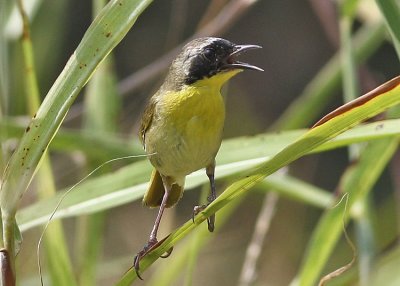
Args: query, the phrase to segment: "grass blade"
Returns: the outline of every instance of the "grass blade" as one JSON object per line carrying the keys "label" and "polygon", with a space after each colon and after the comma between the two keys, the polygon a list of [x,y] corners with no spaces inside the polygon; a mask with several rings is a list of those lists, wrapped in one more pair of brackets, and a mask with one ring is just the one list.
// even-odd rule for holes
{"label": "grass blade", "polygon": [[40,159],[45,150],[57,131],[66,113],[79,92],[89,79],[96,67],[122,39],[141,13],[151,1],[115,1],[110,1],[88,29],[81,42],[47,95],[38,111],[32,120],[10,162],[5,174],[0,195],[0,202],[2,211],[11,214],[15,213],[17,203],[29,184]]}
{"label": "grass blade", "polygon": [[[325,213],[314,232],[309,245],[309,250],[305,258],[298,276],[298,283],[292,285],[314,285],[320,274],[342,231],[343,223],[343,207],[336,207]],[[348,209],[351,209],[355,202],[366,196],[372,187],[397,148],[398,144],[398,139],[385,139],[370,144],[364,151],[356,167],[349,172],[343,186],[343,191],[349,193]]]}
{"label": "grass blade", "polygon": [[88,29],[81,42],[52,87],[32,120],[8,164],[1,184],[0,203],[3,227],[4,245],[12,257],[14,256],[14,219],[19,201],[28,187],[32,179],[39,162],[49,144],[55,135],[69,108],[98,65],[122,39],[134,23],[143,10],[150,4],[150,0],[134,1],[112,0],[106,6]]}
{"label": "grass blade", "polygon": [[[188,235],[194,228],[205,220],[212,214],[239,197],[245,194],[249,189],[269,175],[304,155],[330,139],[331,139],[360,122],[375,115],[396,104],[400,104],[400,78],[395,78],[367,94],[329,114],[317,123],[314,128],[309,131],[300,138],[294,143],[290,145],[276,155],[267,162],[262,164],[243,178],[235,182],[231,185],[212,203],[202,212],[194,218],[194,223],[189,221],[172,233],[154,250],[141,260],[140,268],[143,271],[147,268],[164,253],[184,237]],[[116,285],[120,286],[129,285],[137,278],[135,271],[129,270]],[[312,285],[312,283],[303,285]]]}
{"label": "grass blade", "polygon": [[[51,150],[64,152],[73,151],[80,151],[89,157],[94,158],[99,158],[99,157],[108,159],[136,154],[143,154],[143,148],[140,143],[133,140],[128,141],[117,135],[109,136],[105,136],[89,130],[75,130],[60,128],[56,135],[49,146]],[[5,139],[14,138],[19,138],[24,134],[26,126],[16,120],[2,120],[0,123],[0,136]],[[96,149],[92,147],[96,145]]]}
{"label": "grass blade", "polygon": [[[119,97],[116,91],[116,81],[113,66],[113,58],[108,56],[100,65],[94,74],[86,89],[84,105],[85,110],[84,115],[84,129],[93,131],[104,137],[112,137],[116,130],[116,117],[119,112]],[[77,218],[77,223],[78,230],[75,242],[77,246],[77,263],[80,270],[78,279],[80,285],[96,285],[96,272],[103,247],[104,228],[107,217],[107,212],[104,211]],[[95,17],[106,4],[106,0],[92,0],[92,12]],[[101,163],[104,156],[87,160],[90,170]],[[99,174],[111,171],[111,168],[106,168],[99,170]]]}
{"label": "grass blade", "polygon": [[[50,276],[53,284],[62,286],[77,285],[72,269],[71,261],[69,256],[62,224],[59,220],[47,229],[44,241],[46,258]],[[33,46],[30,35],[30,25],[28,17],[24,9],[22,0],[18,0],[17,5],[20,12],[23,24],[23,35],[22,39],[23,57],[25,68],[25,101],[27,105],[27,109],[32,117],[39,107],[40,103],[39,87],[36,74],[36,70]],[[46,152],[42,157],[42,163],[37,173],[38,194],[40,199],[46,198],[54,196],[56,190],[52,167],[50,159]]]}
{"label": "grass blade", "polygon": [[[104,175],[94,179],[89,179],[75,188],[64,200],[54,218],[67,217],[90,213],[115,207],[133,201],[142,197],[147,185],[151,170],[150,164],[145,160],[124,167],[113,173]],[[280,134],[264,134],[252,137],[241,137],[224,141],[217,157],[217,179],[219,179],[236,174],[265,161],[270,157],[275,155],[284,148],[292,143],[306,131],[301,130],[284,132]],[[357,127],[344,133],[314,149],[311,153],[326,151],[348,145],[355,142],[360,142],[387,137],[400,136],[400,119],[373,123]],[[44,223],[54,209],[64,191],[53,198],[39,202],[23,209],[17,215],[17,219],[22,231]],[[310,193],[309,191],[297,192],[289,191],[300,187],[295,183],[295,187],[290,188],[292,180],[285,181],[290,186],[281,186],[272,176],[264,184],[271,185],[282,194],[323,208],[329,202],[329,198],[323,195],[315,195],[319,188]],[[190,189],[208,182],[206,177],[202,171],[191,174],[187,179],[186,190]],[[307,187],[301,189],[308,189]]]}

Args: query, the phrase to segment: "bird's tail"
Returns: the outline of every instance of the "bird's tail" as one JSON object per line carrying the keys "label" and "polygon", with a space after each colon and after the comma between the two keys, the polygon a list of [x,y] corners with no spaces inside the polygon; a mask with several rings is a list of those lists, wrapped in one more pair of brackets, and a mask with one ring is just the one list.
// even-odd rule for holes
{"label": "bird's tail", "polygon": [[[162,178],[159,172],[154,168],[150,180],[149,186],[144,196],[143,200],[143,204],[149,207],[156,207],[160,206],[165,192],[163,183]],[[181,198],[183,194],[184,186],[181,186],[176,183],[174,183],[170,192],[167,202],[167,208],[174,206]]]}

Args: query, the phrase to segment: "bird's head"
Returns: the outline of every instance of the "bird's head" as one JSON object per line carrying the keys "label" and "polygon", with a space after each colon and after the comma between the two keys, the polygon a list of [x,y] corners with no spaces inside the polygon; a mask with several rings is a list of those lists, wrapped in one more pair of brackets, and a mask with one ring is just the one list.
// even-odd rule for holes
{"label": "bird's head", "polygon": [[238,61],[237,58],[243,52],[253,49],[262,48],[257,45],[237,45],[227,40],[220,38],[206,37],[193,40],[186,45],[184,47],[182,51],[173,62],[170,68],[169,76],[172,76],[173,80],[182,84],[190,85],[202,80],[205,80],[221,75],[221,79],[222,83],[238,72],[246,69],[259,71],[263,71],[262,69],[256,66]]}

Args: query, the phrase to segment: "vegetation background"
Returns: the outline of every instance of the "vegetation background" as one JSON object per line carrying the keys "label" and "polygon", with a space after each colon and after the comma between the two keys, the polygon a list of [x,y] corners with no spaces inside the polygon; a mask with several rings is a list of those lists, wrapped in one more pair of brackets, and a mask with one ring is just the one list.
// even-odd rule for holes
{"label": "vegetation background", "polygon": [[[222,153],[217,163],[229,165],[229,154],[241,155],[244,170],[217,170],[219,194],[245,170],[250,170],[255,164],[245,159],[263,160],[289,144],[330,110],[398,75],[399,63],[396,51],[396,30],[390,29],[393,18],[400,15],[400,9],[396,1],[317,1],[293,1],[219,0],[201,1],[174,0],[153,2],[142,14],[123,40],[101,64],[70,109],[29,189],[18,204],[17,221],[24,237],[16,263],[19,285],[39,285],[36,247],[48,216],[59,201],[60,195],[105,161],[122,156],[143,154],[137,136],[138,124],[146,101],[159,86],[177,47],[193,36],[218,35],[239,44],[257,44],[264,47],[245,56],[245,60],[263,68],[263,73],[245,72],[234,78],[224,90],[227,112]],[[352,188],[366,188],[366,195],[354,204],[348,214],[342,207],[336,220],[341,227],[343,217],[351,217],[347,231],[358,252],[357,260],[348,272],[331,281],[326,285],[399,285],[398,265],[400,254],[397,243],[399,228],[400,157],[397,150],[400,123],[396,121],[391,125],[396,130],[382,135],[397,140],[382,149],[368,149],[369,144],[363,143],[346,148],[350,144],[374,137],[362,130],[339,148],[301,158],[267,182],[256,186],[247,195],[217,214],[216,233],[208,234],[204,223],[177,245],[170,258],[159,260],[143,273],[144,281],[135,281],[139,285],[288,285],[308,271],[306,265],[313,248],[327,254],[316,263],[314,277],[301,285],[314,285],[320,276],[347,264],[355,256],[341,229],[338,236],[325,244],[316,238],[319,229],[329,236],[333,226],[324,224],[323,219],[347,185],[364,152],[369,152],[376,168],[364,166],[369,171],[358,178],[371,178],[354,184]],[[105,165],[67,195],[60,208],[59,216],[71,217],[51,222],[40,250],[45,285],[115,285],[132,264],[133,258],[147,240],[157,211],[142,207],[140,199],[150,168],[146,160],[132,158]],[[6,0],[0,4],[0,91],[1,95],[0,134],[2,150],[0,164],[2,173],[30,120],[79,44],[92,21],[106,3],[99,0],[88,1],[66,0],[51,1],[35,0],[23,1],[24,10],[29,13],[23,34],[17,1]],[[208,191],[205,173],[199,181],[191,180],[180,203],[163,216],[161,238],[190,219],[193,207]],[[380,126],[371,124],[372,132]]]}

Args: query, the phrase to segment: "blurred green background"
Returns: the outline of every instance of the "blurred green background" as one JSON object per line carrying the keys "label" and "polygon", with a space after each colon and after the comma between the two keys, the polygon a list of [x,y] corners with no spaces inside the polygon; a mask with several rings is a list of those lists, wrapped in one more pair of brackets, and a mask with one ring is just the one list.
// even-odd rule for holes
{"label": "blurred green background", "polygon": [[[224,137],[252,136],[268,131],[280,132],[284,130],[311,127],[319,118],[344,102],[338,52],[343,45],[343,3],[354,2],[354,14],[350,18],[350,37],[357,39],[352,47],[356,57],[357,96],[364,93],[398,74],[399,61],[375,1],[288,1],[254,1],[216,0],[204,1],[172,0],[153,2],[140,17],[132,29],[96,72],[104,75],[92,79],[69,111],[61,129],[106,138],[117,137],[131,152],[139,152],[137,133],[142,111],[148,99],[161,83],[165,74],[165,64],[156,61],[199,31],[215,31],[216,35],[240,44],[256,44],[264,47],[245,56],[245,60],[263,68],[263,73],[245,72],[234,78],[223,90],[226,101],[227,115]],[[275,211],[257,259],[256,272],[250,282],[244,282],[241,273],[260,212],[265,206],[265,191],[255,188],[237,206],[224,224],[220,224],[217,212],[217,233],[207,235],[208,243],[200,248],[198,256],[188,254],[188,270],[184,265],[172,281],[163,277],[178,256],[184,243],[177,245],[170,258],[158,260],[143,276],[145,281],[135,281],[138,285],[289,285],[299,271],[306,247],[324,209],[282,196],[269,198],[268,208]],[[62,221],[70,263],[77,285],[113,285],[132,264],[134,256],[147,240],[157,211],[142,206],[138,200],[89,216],[72,217]],[[31,16],[31,34],[40,98],[44,97],[76,48],[102,3],[98,1],[57,0],[32,1],[24,2],[36,3]],[[372,273],[371,280],[360,279],[361,261],[367,263],[371,273],[379,265],[381,256],[392,250],[398,236],[398,202],[400,158],[398,152],[386,167],[366,201],[368,211],[367,234],[373,238],[357,239],[361,222],[349,223],[348,232],[353,241],[373,247],[373,261],[360,259],[349,273],[328,285],[384,285],[372,281],[395,281],[396,271],[387,270],[390,279],[382,280]],[[30,117],[24,93],[24,70],[19,17],[14,1],[5,1],[0,7],[2,30],[1,72],[2,120],[18,126],[26,126]],[[338,186],[351,162],[348,147],[319,154],[305,156],[285,170],[292,176],[332,193],[339,192]],[[69,150],[67,146],[51,149],[49,153],[56,189],[61,190],[73,185],[105,160],[128,154],[113,152],[91,156],[80,150]],[[23,232],[23,244],[17,260],[19,285],[38,285],[36,247],[42,228],[36,227]],[[188,192],[176,207],[168,210],[163,218],[160,238],[188,220],[199,199],[201,186]],[[351,261],[352,252],[342,236],[324,268],[325,274]],[[2,137],[2,171],[21,134],[15,135]],[[36,192],[43,187],[35,178],[19,207],[24,208],[43,198]],[[45,285],[56,285],[51,275],[51,259],[47,259],[42,247]],[[103,168],[92,176],[109,173],[133,161],[127,160]],[[217,182],[220,192],[235,176]],[[145,68],[154,63],[153,73]],[[86,149],[98,148],[95,142]],[[164,63],[172,61],[168,55]],[[292,117],[300,109],[303,113]],[[190,235],[187,240],[197,241]]]}

